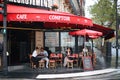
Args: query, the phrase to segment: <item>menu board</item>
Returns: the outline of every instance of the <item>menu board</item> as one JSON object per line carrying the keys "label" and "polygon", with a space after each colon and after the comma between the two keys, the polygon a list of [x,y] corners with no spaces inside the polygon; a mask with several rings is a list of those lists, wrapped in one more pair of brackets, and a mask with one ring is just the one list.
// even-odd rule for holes
{"label": "menu board", "polygon": [[37,31],[36,32],[36,46],[41,47],[43,47],[43,32]]}
{"label": "menu board", "polygon": [[91,57],[84,57],[82,58],[83,64],[83,66],[84,70],[93,70],[93,68],[92,64]]}

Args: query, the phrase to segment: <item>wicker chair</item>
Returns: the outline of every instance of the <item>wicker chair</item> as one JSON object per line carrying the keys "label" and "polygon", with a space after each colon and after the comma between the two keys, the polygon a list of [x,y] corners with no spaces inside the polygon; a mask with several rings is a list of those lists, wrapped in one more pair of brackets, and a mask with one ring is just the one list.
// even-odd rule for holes
{"label": "wicker chair", "polygon": [[31,68],[32,68],[36,67],[36,64],[35,66],[31,59],[32,58],[32,54],[29,54],[30,64]]}
{"label": "wicker chair", "polygon": [[63,54],[61,53],[59,53],[56,55],[60,57],[56,60],[56,63],[59,63],[62,68],[63,60]]}
{"label": "wicker chair", "polygon": [[57,56],[56,55],[55,53],[51,53],[50,56],[49,64],[49,68],[56,68],[56,62],[53,58],[53,56]]}
{"label": "wicker chair", "polygon": [[78,68],[78,64],[79,58],[77,53],[74,53],[73,56],[75,56],[73,62],[75,67],[76,65]]}

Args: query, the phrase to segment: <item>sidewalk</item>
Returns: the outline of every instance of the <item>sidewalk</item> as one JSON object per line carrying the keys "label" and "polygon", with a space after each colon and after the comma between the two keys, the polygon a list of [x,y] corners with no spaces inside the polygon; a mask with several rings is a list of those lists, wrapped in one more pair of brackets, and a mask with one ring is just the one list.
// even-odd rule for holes
{"label": "sidewalk", "polygon": [[[92,71],[88,71],[80,72],[82,71],[78,72],[80,71],[74,72],[76,71],[72,72],[60,73],[53,73],[50,71],[49,73],[41,73],[39,72],[37,73],[33,71],[34,72],[22,72],[24,71],[20,72],[20,70],[15,72],[9,72],[7,76],[4,76],[1,72],[0,75],[0,80],[5,80],[3,79],[8,80],[9,79],[10,80],[14,80],[12,79],[17,80],[28,80],[32,79],[30,80],[41,79],[39,80],[44,79],[42,80],[46,79],[44,80],[50,79],[54,80],[55,79],[64,79],[62,78],[66,79],[70,78],[83,77],[94,76],[98,75],[111,73],[115,72],[120,71],[120,69],[108,68],[109,69],[96,70]],[[51,75],[50,73],[51,72]]]}
{"label": "sidewalk", "polygon": [[73,73],[59,74],[40,74],[35,78],[38,79],[55,79],[60,78],[58,79],[62,78],[66,78],[79,77],[91,76],[98,75],[105,74],[117,71],[119,69],[108,68],[110,69],[105,69],[92,71],[82,72]]}

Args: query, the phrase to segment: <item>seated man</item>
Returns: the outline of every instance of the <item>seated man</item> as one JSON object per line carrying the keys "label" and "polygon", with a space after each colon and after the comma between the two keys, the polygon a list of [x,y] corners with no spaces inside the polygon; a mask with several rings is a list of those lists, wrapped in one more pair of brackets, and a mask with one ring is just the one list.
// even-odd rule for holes
{"label": "seated man", "polygon": [[45,60],[46,62],[46,68],[48,68],[49,61],[48,57],[48,53],[45,49],[44,51],[44,48],[41,48],[40,50],[40,54],[38,54],[42,56],[41,60]]}

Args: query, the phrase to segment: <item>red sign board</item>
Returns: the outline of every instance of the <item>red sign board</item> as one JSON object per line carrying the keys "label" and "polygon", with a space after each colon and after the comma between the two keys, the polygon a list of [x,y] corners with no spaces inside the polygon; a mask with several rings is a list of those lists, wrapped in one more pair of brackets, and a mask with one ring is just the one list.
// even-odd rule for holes
{"label": "red sign board", "polygon": [[83,67],[85,71],[89,70],[93,70],[92,62],[91,57],[87,56],[88,57],[82,57],[83,65]]}

